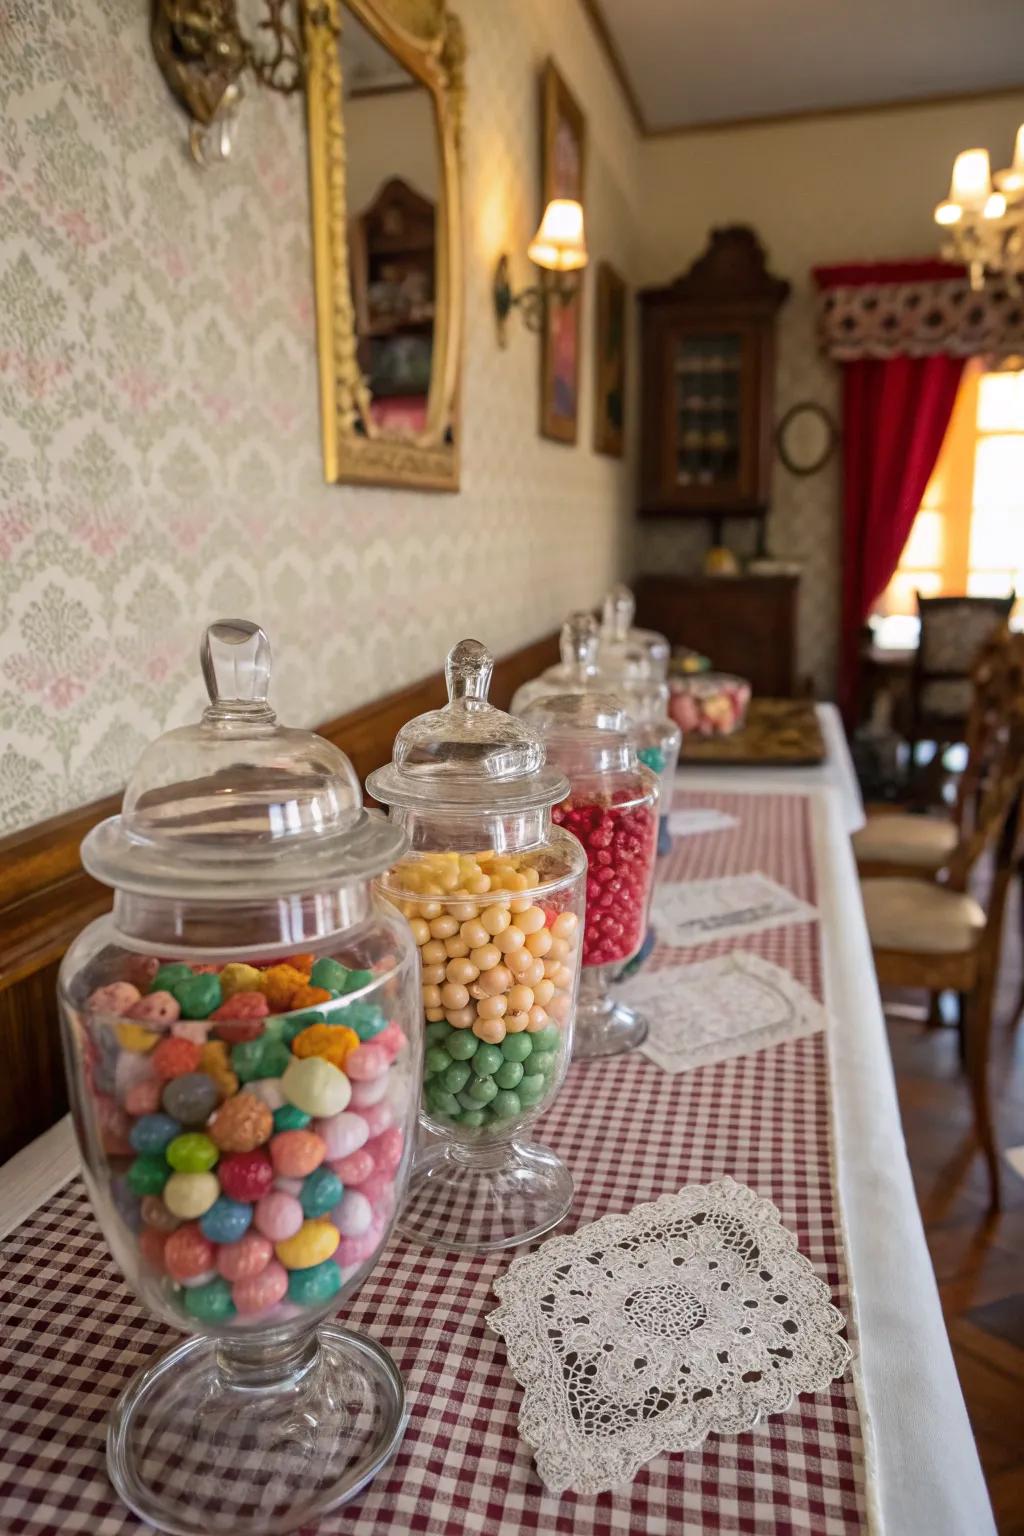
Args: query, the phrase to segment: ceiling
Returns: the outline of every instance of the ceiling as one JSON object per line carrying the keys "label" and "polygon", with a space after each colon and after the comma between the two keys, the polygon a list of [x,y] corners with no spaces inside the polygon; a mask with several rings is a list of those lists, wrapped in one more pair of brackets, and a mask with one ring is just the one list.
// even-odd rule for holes
{"label": "ceiling", "polygon": [[1024,0],[585,0],[644,127],[649,131],[941,97],[1024,86]]}

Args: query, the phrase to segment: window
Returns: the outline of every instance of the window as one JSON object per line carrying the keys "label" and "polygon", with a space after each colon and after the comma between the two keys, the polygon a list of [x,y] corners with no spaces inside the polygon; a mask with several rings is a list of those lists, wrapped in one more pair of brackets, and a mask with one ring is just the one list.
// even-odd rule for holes
{"label": "window", "polygon": [[974,362],[966,368],[942,450],[896,572],[875,608],[875,642],[882,646],[914,646],[917,638],[916,596],[921,595],[1007,595],[1012,589],[1019,594],[1014,623],[1024,626],[1024,370],[987,372]]}

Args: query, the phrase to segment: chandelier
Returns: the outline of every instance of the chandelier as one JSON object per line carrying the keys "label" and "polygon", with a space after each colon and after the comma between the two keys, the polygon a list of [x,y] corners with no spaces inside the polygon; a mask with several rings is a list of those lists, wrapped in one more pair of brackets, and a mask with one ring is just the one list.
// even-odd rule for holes
{"label": "chandelier", "polygon": [[948,240],[941,250],[944,257],[967,265],[972,289],[982,290],[987,277],[1002,282],[1008,290],[1018,294],[1024,286],[1024,123],[1017,132],[1012,166],[991,174],[988,149],[974,148],[961,152],[955,159],[948,199],[936,206],[934,221],[948,231]]}

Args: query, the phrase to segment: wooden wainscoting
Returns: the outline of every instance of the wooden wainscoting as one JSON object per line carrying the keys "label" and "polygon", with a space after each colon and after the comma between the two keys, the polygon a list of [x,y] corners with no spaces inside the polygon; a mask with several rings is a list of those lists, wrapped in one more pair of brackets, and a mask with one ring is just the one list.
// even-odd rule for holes
{"label": "wooden wainscoting", "polygon": [[[93,825],[120,810],[120,793],[32,826],[0,840],[0,1052],[5,1066],[0,1078],[0,1163],[65,1113],[67,1103],[61,1059],[55,989],[57,970],[63,953],[82,927],[110,908],[111,893],[85,873],[78,858],[81,841]],[[361,779],[390,758],[394,736],[407,720],[446,701],[444,673],[438,672],[413,685],[322,724],[317,731],[347,752]],[[493,703],[505,708],[516,689],[558,658],[558,635],[550,634],[497,661],[490,696]]]}

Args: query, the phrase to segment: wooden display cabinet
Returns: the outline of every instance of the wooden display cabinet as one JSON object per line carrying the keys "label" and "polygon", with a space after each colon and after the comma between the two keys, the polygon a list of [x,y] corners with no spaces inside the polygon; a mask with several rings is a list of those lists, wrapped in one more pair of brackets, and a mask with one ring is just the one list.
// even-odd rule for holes
{"label": "wooden display cabinet", "polygon": [[726,517],[764,517],[768,507],[772,449],[776,314],[789,293],[789,284],[767,272],[764,251],[752,229],[736,226],[712,231],[709,247],[687,272],[666,287],[641,291],[642,432],[640,514],[644,517],[698,516],[713,521],[716,543],[721,542],[721,523]]}

